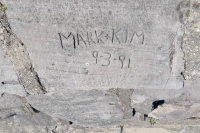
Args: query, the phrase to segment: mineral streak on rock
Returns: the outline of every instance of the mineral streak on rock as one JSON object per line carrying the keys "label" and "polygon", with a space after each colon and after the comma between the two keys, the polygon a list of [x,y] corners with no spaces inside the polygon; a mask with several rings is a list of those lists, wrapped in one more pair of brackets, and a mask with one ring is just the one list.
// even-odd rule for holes
{"label": "mineral streak on rock", "polygon": [[[11,61],[13,63],[14,69],[18,77],[19,82],[23,85],[26,90],[29,94],[44,94],[45,92],[45,88],[42,86],[38,77],[37,74],[32,66],[32,65],[28,52],[26,51],[26,47],[24,43],[12,32],[11,27],[7,20],[7,17],[4,11],[2,10],[0,10],[1,17],[0,24],[0,31],[2,31],[2,35],[1,36],[3,37],[1,41],[3,42],[2,47],[5,53],[6,57],[8,57]],[[1,83],[7,83],[5,82],[7,81],[3,82]]]}

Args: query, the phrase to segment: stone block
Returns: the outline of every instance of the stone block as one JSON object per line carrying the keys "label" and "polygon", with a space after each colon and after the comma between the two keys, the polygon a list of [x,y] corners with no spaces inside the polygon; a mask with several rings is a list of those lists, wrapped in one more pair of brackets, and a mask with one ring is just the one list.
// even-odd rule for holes
{"label": "stone block", "polygon": [[40,78],[42,84],[50,91],[64,89],[76,89],[80,90],[103,89],[117,88],[130,89],[179,89],[183,87],[183,77],[181,73],[184,69],[183,53],[181,47],[183,32],[183,27],[182,22],[179,17],[180,13],[177,9],[180,5],[179,1],[169,0],[162,1],[154,0],[129,0],[125,2],[120,0],[114,1],[106,1],[91,0],[87,1],[77,0],[73,2],[69,0],[47,0],[43,1],[37,0],[21,0],[17,2],[12,0],[2,0],[8,8],[7,12],[8,20],[11,25],[13,31],[26,45],[34,67]]}
{"label": "stone block", "polygon": [[105,126],[114,124],[121,121],[123,117],[123,113],[122,110],[118,104],[118,99],[110,93],[96,90],[85,91],[81,90],[77,91],[78,90],[68,91],[64,90],[60,90],[60,92],[48,93],[44,95],[33,95],[27,96],[27,101],[36,109],[40,111],[53,117],[56,117],[64,120],[71,121],[76,124],[80,125],[91,126]]}

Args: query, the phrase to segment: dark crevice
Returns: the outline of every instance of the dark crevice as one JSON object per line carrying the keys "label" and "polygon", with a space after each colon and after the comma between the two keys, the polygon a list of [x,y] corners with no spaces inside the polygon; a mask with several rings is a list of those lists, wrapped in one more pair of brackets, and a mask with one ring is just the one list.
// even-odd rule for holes
{"label": "dark crevice", "polygon": [[[4,118],[2,118],[3,119],[7,119],[17,115],[15,112],[14,114],[10,114],[10,115]],[[0,119],[1,121],[1,118]]]}
{"label": "dark crevice", "polygon": [[72,125],[74,123],[70,121],[69,120],[69,125]]}
{"label": "dark crevice", "polygon": [[31,66],[30,70],[33,72],[35,72],[35,76],[37,81],[39,85],[41,90],[42,90],[45,95],[47,92],[45,88],[42,84],[38,75],[38,74],[34,69],[32,65]]}
{"label": "dark crevice", "polygon": [[144,114],[144,121],[146,121],[146,119],[148,116],[148,114]]}
{"label": "dark crevice", "polygon": [[29,104],[34,112],[35,113],[39,113],[41,111],[39,111],[34,108]]}
{"label": "dark crevice", "polygon": [[152,111],[158,107],[160,105],[164,104],[165,102],[165,100],[156,100],[158,101],[154,101],[152,104]]}
{"label": "dark crevice", "polygon": [[47,92],[45,88],[42,84],[38,75],[36,71],[36,75],[35,75],[38,82],[40,86],[42,91],[43,91],[44,94],[48,93]]}
{"label": "dark crevice", "polygon": [[133,115],[134,117],[136,112],[134,108],[132,111],[132,117]]}
{"label": "dark crevice", "polygon": [[[184,79],[185,81],[186,79],[183,72],[181,72],[181,74]],[[184,70],[186,70],[185,65],[184,66]],[[184,87],[184,86],[183,85],[183,87]]]}
{"label": "dark crevice", "polygon": [[3,93],[2,92],[1,97],[3,97],[5,93]]}
{"label": "dark crevice", "polygon": [[50,133],[48,131],[48,127],[46,127],[46,129],[47,133]]}
{"label": "dark crevice", "polygon": [[121,126],[120,133],[123,133],[124,126]]}
{"label": "dark crevice", "polygon": [[19,82],[17,81],[2,81],[1,83],[2,85],[6,84],[10,84],[14,85],[15,84],[19,84]]}
{"label": "dark crevice", "polygon": [[57,126],[54,127],[56,128],[52,130],[52,133],[56,133]]}

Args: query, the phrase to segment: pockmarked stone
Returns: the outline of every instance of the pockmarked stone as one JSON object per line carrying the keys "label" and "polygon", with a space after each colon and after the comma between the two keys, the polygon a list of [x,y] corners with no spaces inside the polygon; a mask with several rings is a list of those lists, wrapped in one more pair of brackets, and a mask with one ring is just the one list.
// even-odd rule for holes
{"label": "pockmarked stone", "polygon": [[80,89],[84,90],[97,89],[122,88],[145,89],[179,89],[183,87],[183,78],[181,74],[184,70],[183,53],[181,49],[181,45],[183,32],[183,27],[182,22],[179,17],[181,13],[176,9],[180,7],[179,1],[173,0],[129,0],[125,2],[120,0],[111,1],[107,0],[102,1],[94,0],[83,1],[79,0],[74,1],[66,0],[23,0],[19,1],[11,0],[2,0],[8,8],[7,12],[8,20],[11,25],[13,31],[24,43],[27,47],[30,56],[33,62],[33,66],[40,78],[41,82],[49,91],[63,89]]}
{"label": "pockmarked stone", "polygon": [[32,96],[34,95],[27,96],[27,101],[36,109],[48,115],[72,122],[76,124],[84,125],[89,126],[105,126],[116,123],[121,121],[123,117],[123,112],[119,105],[118,106],[118,101],[117,97],[113,96],[111,93],[94,90],[88,91],[79,90],[79,91],[74,90],[72,91],[65,91],[67,90],[53,93],[48,93],[44,95],[38,95]]}

